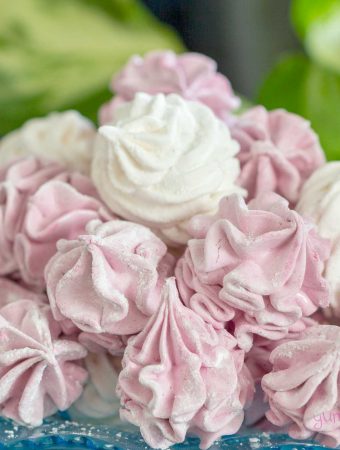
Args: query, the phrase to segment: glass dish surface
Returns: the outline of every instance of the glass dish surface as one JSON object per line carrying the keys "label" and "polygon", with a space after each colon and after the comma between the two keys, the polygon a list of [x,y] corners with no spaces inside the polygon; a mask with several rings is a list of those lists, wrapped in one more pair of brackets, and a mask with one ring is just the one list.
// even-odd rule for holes
{"label": "glass dish surface", "polygon": [[[67,450],[79,450],[83,449],[102,450],[147,450],[151,448],[146,445],[138,431],[124,426],[123,424],[112,427],[101,425],[87,425],[66,420],[67,416],[58,416],[46,421],[40,428],[30,429],[14,424],[10,421],[0,419],[0,450]],[[259,450],[263,449],[282,450],[318,450],[327,448],[312,441],[294,441],[284,434],[276,434],[251,431],[247,431],[242,434],[231,436],[225,436],[218,441],[209,449],[214,450]],[[198,450],[199,441],[195,438],[189,438],[182,444],[173,446],[172,450]]]}

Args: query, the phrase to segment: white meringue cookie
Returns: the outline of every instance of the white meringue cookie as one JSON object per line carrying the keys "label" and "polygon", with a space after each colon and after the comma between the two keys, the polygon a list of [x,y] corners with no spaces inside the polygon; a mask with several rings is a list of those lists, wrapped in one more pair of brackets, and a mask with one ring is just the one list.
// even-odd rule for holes
{"label": "white meringue cookie", "polygon": [[171,242],[175,244],[181,244],[187,242],[186,222],[193,216],[199,213],[214,213],[222,197],[242,190],[234,184],[239,174],[239,163],[235,157],[240,146],[230,136],[228,128],[205,106],[199,103],[187,101],[175,94],[167,95],[159,94],[154,97],[140,92],[133,101],[118,108],[115,123],[100,127],[96,141],[92,166],[92,178],[102,198],[114,212],[126,219],[145,224],[157,230]]}
{"label": "white meringue cookie", "polygon": [[72,407],[70,411],[71,417],[77,420],[80,420],[88,418],[97,419],[103,422],[113,425],[119,421],[119,415],[120,401],[115,391],[118,380],[118,372],[114,366],[113,357],[103,351],[96,353],[89,353],[85,360],[85,365],[90,377],[88,382],[84,388],[83,394]]}
{"label": "white meringue cookie", "polygon": [[330,162],[318,169],[308,180],[303,187],[297,209],[302,214],[312,219],[317,223],[319,231],[324,237],[332,239],[340,235],[340,162]]}
{"label": "white meringue cookie", "polygon": [[89,120],[76,111],[71,110],[59,113],[51,113],[45,117],[32,119],[28,121],[20,128],[6,135],[0,142],[0,164],[3,165],[17,158],[31,155],[45,158],[62,164],[69,169],[76,170],[88,174],[92,157],[92,152],[95,135],[95,127]]}
{"label": "white meringue cookie", "polygon": [[299,202],[296,209],[303,215],[311,219],[316,223],[319,234],[323,237],[331,240],[332,248],[330,257],[326,263],[325,271],[324,275],[331,285],[331,309],[326,312],[340,319],[340,162],[330,162],[323,166],[314,173],[304,185]]}

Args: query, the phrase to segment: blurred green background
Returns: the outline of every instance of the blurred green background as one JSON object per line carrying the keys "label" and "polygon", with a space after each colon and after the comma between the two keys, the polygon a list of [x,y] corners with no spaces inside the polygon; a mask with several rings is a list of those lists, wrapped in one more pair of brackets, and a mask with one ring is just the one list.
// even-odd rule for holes
{"label": "blurred green background", "polygon": [[142,5],[136,0],[0,0],[0,136],[17,127],[30,117],[43,115],[50,111],[75,108],[95,121],[99,105],[111,97],[108,86],[112,76],[126,61],[134,53],[144,53],[154,48],[172,48],[178,51],[183,50],[183,46],[174,31],[163,25]]}
{"label": "blurred green background", "polygon": [[270,109],[282,107],[307,117],[317,131],[329,159],[340,159],[340,0],[143,0],[0,0],[0,136],[19,126],[30,117],[43,115],[50,111],[74,108],[95,121],[99,106],[111,96],[108,86],[111,78],[132,54],[142,54],[152,49],[170,48],[179,52],[186,49],[203,52],[217,60],[221,71],[229,77],[236,91],[254,103],[260,102]]}
{"label": "blurred green background", "polygon": [[290,53],[282,55],[265,80],[260,88],[257,100],[270,109],[282,107],[302,115],[310,120],[320,137],[321,142],[329,160],[340,159],[340,0],[293,0],[291,4],[291,19],[292,25],[303,45],[304,51]]}

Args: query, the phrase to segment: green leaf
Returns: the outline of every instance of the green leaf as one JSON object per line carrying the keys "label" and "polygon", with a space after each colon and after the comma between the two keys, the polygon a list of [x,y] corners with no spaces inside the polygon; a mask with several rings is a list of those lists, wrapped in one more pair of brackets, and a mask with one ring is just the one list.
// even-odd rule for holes
{"label": "green leaf", "polygon": [[258,101],[269,109],[283,108],[301,115],[310,120],[313,128],[319,135],[321,143],[329,160],[340,160],[340,75],[331,72],[311,62],[302,55],[297,54],[287,56],[279,62],[269,75],[260,90]]}
{"label": "green leaf", "polygon": [[118,71],[132,54],[142,54],[155,48],[171,48],[177,51],[183,50],[182,44],[171,30],[161,24],[135,0],[0,0],[0,124],[0,136],[17,127],[32,116],[43,115],[50,111],[79,107],[80,112],[94,118],[101,103],[110,97],[108,85],[113,74]]}
{"label": "green leaf", "polygon": [[317,21],[324,19],[327,15],[332,14],[333,8],[338,8],[339,4],[339,0],[292,0],[291,7],[291,16],[293,24],[297,33],[300,37],[304,38],[307,33],[310,26]]}
{"label": "green leaf", "polygon": [[294,0],[292,4],[292,20],[297,32],[303,39],[306,50],[309,55],[314,61],[328,69],[340,73],[340,0]]}
{"label": "green leaf", "polygon": [[283,57],[273,69],[260,89],[259,96],[259,101],[264,104],[267,108],[271,109],[283,107],[292,112],[303,114],[305,106],[304,91],[305,80],[307,76],[309,64],[308,60],[304,55],[298,54],[291,54]]}

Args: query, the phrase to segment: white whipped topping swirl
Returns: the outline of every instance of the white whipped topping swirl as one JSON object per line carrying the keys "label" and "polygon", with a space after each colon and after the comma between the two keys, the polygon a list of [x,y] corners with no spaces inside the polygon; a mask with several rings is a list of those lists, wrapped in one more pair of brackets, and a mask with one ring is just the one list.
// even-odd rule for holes
{"label": "white whipped topping swirl", "polygon": [[175,94],[167,95],[159,94],[155,96],[139,93],[132,102],[125,104],[118,109],[115,122],[100,128],[95,146],[92,173],[93,180],[102,198],[113,211],[124,218],[150,226],[158,231],[169,241],[175,244],[185,243],[188,238],[186,223],[193,215],[216,212],[219,199],[241,189],[234,184],[239,172],[239,163],[235,157],[239,148],[237,142],[231,139],[227,126],[217,119],[210,109],[200,103],[187,101]]}

